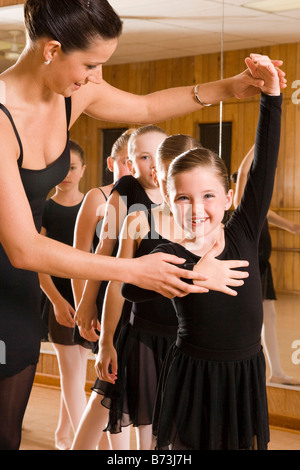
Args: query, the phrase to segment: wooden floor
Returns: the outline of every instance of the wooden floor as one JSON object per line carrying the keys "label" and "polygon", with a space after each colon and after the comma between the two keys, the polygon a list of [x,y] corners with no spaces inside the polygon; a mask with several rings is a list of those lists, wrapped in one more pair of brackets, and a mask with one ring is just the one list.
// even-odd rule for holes
{"label": "wooden floor", "polygon": [[[60,393],[59,389],[35,384],[33,389],[28,407],[25,415],[22,440],[21,449],[26,450],[54,450],[54,432],[57,424],[59,409]],[[294,377],[300,378],[300,364],[295,363],[292,359],[295,350],[292,346],[295,341],[299,341],[299,352],[298,357],[300,361],[300,296],[288,296],[278,295],[278,301],[276,301],[278,342],[279,344],[281,363],[285,373]],[[271,430],[271,441],[269,447],[270,450],[300,450],[300,431],[286,430],[272,427]],[[135,439],[134,432],[132,432],[132,449],[135,450]],[[300,395],[300,387],[293,387],[298,390]],[[267,364],[267,374],[269,374],[269,369]]]}
{"label": "wooden floor", "polygon": [[[54,439],[54,434],[57,423],[59,409],[60,393],[59,389],[38,385],[34,385],[29,404],[26,413],[24,421],[21,448],[21,450],[55,450]],[[280,429],[271,428],[271,441],[269,446],[269,450],[300,450],[300,431],[288,431]],[[133,433],[132,440],[132,450],[135,450],[135,439]]]}

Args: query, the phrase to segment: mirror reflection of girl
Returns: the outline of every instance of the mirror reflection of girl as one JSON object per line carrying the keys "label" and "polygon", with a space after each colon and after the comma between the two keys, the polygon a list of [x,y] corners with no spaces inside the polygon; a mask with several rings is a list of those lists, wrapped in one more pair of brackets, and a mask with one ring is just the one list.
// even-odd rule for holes
{"label": "mirror reflection of girl", "polygon": [[[61,386],[62,390],[59,420],[55,435],[55,442],[56,448],[62,450],[69,449],[71,445],[70,428],[75,432],[86,404],[85,387],[85,381],[88,349],[74,343],[74,329],[75,325],[74,318],[75,313],[73,295],[70,279],[52,277],[46,274],[39,274],[40,285],[47,297],[44,302],[42,316],[48,327],[49,333],[49,339],[52,343],[58,360]],[[43,215],[41,234],[72,246],[75,222],[83,200],[84,196],[79,187],[80,182],[85,170],[85,158],[83,150],[77,142],[70,141],[70,169],[65,179],[56,186],[55,194],[46,202]]]}
{"label": "mirror reflection of girl", "polygon": [[[130,135],[127,146],[128,156],[127,165],[130,174],[124,176],[116,182],[108,199],[102,225],[99,243],[95,253],[110,256],[115,253],[118,246],[118,237],[125,219],[129,212],[137,210],[137,206],[146,210],[161,202],[161,194],[159,188],[154,184],[152,173],[155,163],[155,158],[157,147],[168,136],[162,128],[152,125],[138,127]],[[95,449],[102,435],[102,431],[107,423],[107,410],[103,413],[100,397],[93,391],[83,415],[72,446],[73,450],[82,449]],[[98,318],[102,316],[102,305],[100,305],[101,311],[98,311],[97,298],[99,289],[102,289],[103,283],[87,281],[76,312],[76,321],[82,336],[91,341],[99,340],[98,331],[101,329]],[[110,445],[116,450],[128,449],[130,440],[130,430],[128,426],[123,433],[115,433],[112,437],[109,432]],[[116,337],[122,324],[127,322],[131,305],[127,301],[121,308],[118,328]],[[102,448],[103,440],[102,438],[98,448]],[[97,388],[97,380],[93,388]]]}
{"label": "mirror reflection of girl", "polygon": [[[268,412],[266,392],[265,362],[261,346],[262,304],[257,246],[260,234],[271,200],[280,141],[281,97],[277,71],[268,58],[258,61],[258,68],[264,78],[255,148],[255,157],[241,203],[226,224],[222,224],[224,213],[231,206],[233,194],[230,189],[226,167],[221,159],[208,150],[197,149],[182,154],[173,161],[168,171],[168,192],[170,204],[174,217],[187,233],[187,237],[180,244],[172,243],[159,246],[156,250],[185,256],[192,269],[201,267],[201,259],[215,242],[219,240],[219,259],[247,259],[249,263],[249,277],[239,289],[236,297],[211,291],[206,294],[191,294],[182,298],[173,298],[178,318],[178,329],[177,338],[166,359],[160,381],[154,415],[153,430],[157,440],[157,449],[219,450],[266,449],[269,441]],[[151,293],[125,283],[123,295],[133,301],[151,299]]]}
{"label": "mirror reflection of girl", "polygon": [[[270,374],[269,381],[273,383],[289,385],[300,385],[300,380],[290,376],[285,373],[281,365],[276,328],[276,320],[277,314],[275,306],[276,295],[273,283],[272,270],[269,259],[270,259],[272,247],[270,234],[268,224],[270,224],[294,234],[300,234],[300,225],[280,216],[270,209],[262,229],[259,245],[259,251],[260,269],[262,285],[263,309],[263,321],[262,338],[266,355],[270,368]],[[249,170],[253,160],[254,154],[254,145],[245,156],[238,170],[237,174],[232,175],[231,179],[236,182],[236,186],[234,198],[234,206],[237,207],[240,202],[247,179]]]}
{"label": "mirror reflection of girl", "polygon": [[[116,248],[117,244],[117,240],[127,213],[137,209],[139,204],[144,209],[150,209],[152,205],[160,204],[162,200],[160,191],[154,183],[152,175],[152,171],[155,166],[155,158],[157,147],[167,136],[166,132],[158,126],[149,125],[137,128],[131,135],[128,142],[128,156],[127,165],[130,175],[123,177],[115,184],[107,202],[105,215],[103,220],[99,243],[95,252],[101,255],[111,256]],[[96,302],[97,294],[102,283],[93,281],[87,281],[84,288],[83,294],[76,311],[76,321],[82,334],[85,338],[96,342],[99,338],[96,332],[98,316]]]}
{"label": "mirror reflection of girl", "polygon": [[[127,166],[128,154],[128,141],[130,136],[134,129],[127,129],[116,141],[112,147],[111,154],[107,159],[107,167],[109,171],[113,173],[113,183],[100,187],[91,189],[87,193],[77,216],[74,234],[74,247],[80,250],[88,252],[95,251],[99,242],[105,209],[106,204],[112,190],[117,181],[124,176],[130,174]],[[80,302],[84,290],[85,280],[81,279],[73,279],[72,284],[76,307]],[[104,293],[107,282],[103,281],[97,297],[97,307],[101,312]],[[81,336],[76,334],[77,341],[80,341]]]}
{"label": "mirror reflection of girl", "polygon": [[[96,250],[99,241],[106,203],[114,186],[120,178],[130,174],[127,166],[128,154],[128,141],[134,129],[129,129],[121,134],[121,135],[114,143],[111,150],[111,154],[107,159],[107,168],[113,175],[113,183],[97,188],[91,189],[86,195],[80,209],[76,220],[73,247],[87,252]],[[85,280],[79,279],[72,279],[72,285],[75,303],[75,307],[77,307],[81,299],[84,290]],[[100,286],[96,301],[97,305],[99,323],[97,325],[97,330],[100,330],[100,316],[102,312],[102,306],[107,285],[107,281],[103,281]],[[98,341],[93,341],[89,342],[80,335],[77,324],[75,325],[74,340],[77,344],[85,345],[89,343],[93,353],[96,354],[98,350]],[[110,443],[107,438],[107,433],[104,433],[98,447],[104,449],[110,449]]]}

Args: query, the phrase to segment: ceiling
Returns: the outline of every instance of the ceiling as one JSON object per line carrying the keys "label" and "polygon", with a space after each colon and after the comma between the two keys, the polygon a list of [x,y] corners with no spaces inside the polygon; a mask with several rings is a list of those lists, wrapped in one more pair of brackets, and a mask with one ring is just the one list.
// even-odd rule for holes
{"label": "ceiling", "polygon": [[[117,50],[110,60],[109,64],[117,64],[155,60],[213,53],[220,51],[222,37],[224,51],[296,42],[300,42],[300,1],[292,2],[285,0],[281,0],[280,5],[287,5],[291,3],[295,5],[292,10],[273,13],[255,10],[249,6],[254,0],[110,0],[111,4],[124,21],[124,26]],[[13,39],[11,31],[19,31],[20,35],[15,38],[17,48],[21,49],[24,45],[25,39],[23,21],[23,5],[0,8],[0,66],[0,72],[13,62],[4,58],[3,51],[11,50]],[[270,3],[279,0],[266,0]]]}

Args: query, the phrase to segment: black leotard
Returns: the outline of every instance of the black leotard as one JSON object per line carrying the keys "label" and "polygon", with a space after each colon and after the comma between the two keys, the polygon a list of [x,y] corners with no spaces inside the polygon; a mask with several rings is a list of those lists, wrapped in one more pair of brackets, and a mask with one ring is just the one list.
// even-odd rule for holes
{"label": "black leotard", "polygon": [[[73,206],[66,206],[58,203],[50,198],[46,202],[43,214],[42,225],[46,231],[46,236],[53,239],[73,247],[74,230],[76,219],[83,201]],[[47,296],[43,292],[42,297],[42,317],[48,328],[49,333],[48,337],[53,343],[71,346],[75,344],[74,339],[74,328],[65,326],[58,323],[55,316],[53,306]],[[52,276],[52,280],[55,286],[65,300],[66,299],[74,309],[74,300],[72,287],[70,279]],[[89,347],[89,342],[83,340],[83,346]]]}
{"label": "black leotard", "polygon": [[276,300],[276,295],[274,286],[273,281],[272,270],[270,262],[270,258],[272,249],[272,244],[269,230],[268,221],[267,218],[263,226],[259,243],[259,261],[261,281],[262,291],[262,296],[263,300]]}
{"label": "black leotard", "polygon": [[[40,341],[47,331],[41,319],[40,290],[38,274],[34,272],[13,268],[1,244],[0,245],[0,340],[4,342],[6,351],[6,363],[0,365],[0,378],[11,376],[19,372],[31,364],[38,362],[40,347]],[[70,155],[68,143],[69,137],[69,130],[66,136],[66,146],[61,156],[51,164],[44,169],[36,170],[22,168],[23,156],[22,144],[12,117],[7,109],[0,103],[0,108],[10,120],[15,132],[20,148],[20,156],[18,160],[19,171],[22,181],[32,212],[37,232],[41,230],[43,208],[48,194],[53,187],[63,180],[69,171]],[[69,126],[71,108],[71,98],[65,99],[67,119],[67,130]],[[23,237],[22,232],[18,236]],[[13,215],[17,217],[18,213]]]}
{"label": "black leotard", "polygon": [[[134,426],[151,425],[159,377],[164,359],[176,337],[177,325],[177,317],[171,301],[163,296],[148,302],[133,303],[129,323],[122,328],[116,346],[118,361],[118,379],[114,385],[98,380],[92,390],[104,396],[102,404],[110,410],[107,429],[112,433],[122,432],[122,428],[130,424]],[[151,209],[148,214],[149,231],[142,240],[134,256],[138,257],[148,254],[157,246],[162,243],[169,243],[156,231]]]}
{"label": "black leotard", "polygon": [[[157,436],[157,448],[162,449],[170,445],[175,449],[250,449],[256,437],[258,449],[266,449],[269,438],[267,403],[265,385],[265,364],[260,340],[263,315],[258,250],[260,234],[271,202],[280,138],[280,122],[282,97],[272,97],[262,94],[254,157],[249,176],[241,202],[225,227],[225,247],[218,259],[247,259],[249,263],[249,276],[235,298],[213,290],[205,294],[191,294],[185,297],[174,299],[179,325],[176,343],[165,364],[155,412],[154,431]],[[192,268],[200,258],[179,245],[170,243],[159,247],[155,250],[171,253],[186,259]],[[150,299],[152,293],[126,284],[123,289],[124,296],[132,301]]]}

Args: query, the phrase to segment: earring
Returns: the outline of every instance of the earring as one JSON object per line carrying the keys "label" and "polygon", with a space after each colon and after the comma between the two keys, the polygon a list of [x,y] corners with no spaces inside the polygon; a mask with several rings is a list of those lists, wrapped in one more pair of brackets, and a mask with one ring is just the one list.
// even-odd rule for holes
{"label": "earring", "polygon": [[48,60],[44,61],[44,63],[45,65],[49,65],[51,61],[49,58]]}

